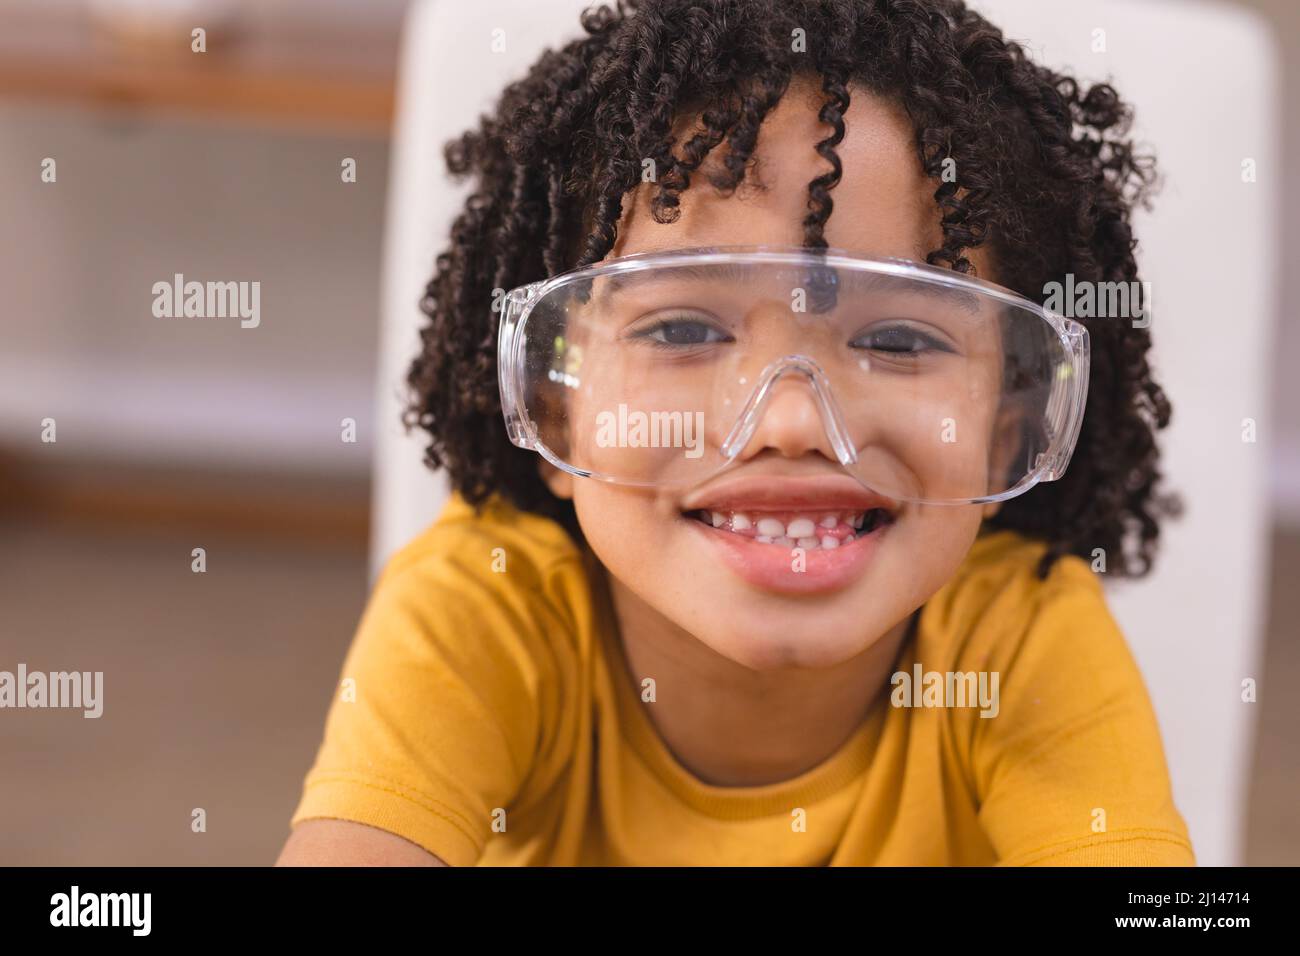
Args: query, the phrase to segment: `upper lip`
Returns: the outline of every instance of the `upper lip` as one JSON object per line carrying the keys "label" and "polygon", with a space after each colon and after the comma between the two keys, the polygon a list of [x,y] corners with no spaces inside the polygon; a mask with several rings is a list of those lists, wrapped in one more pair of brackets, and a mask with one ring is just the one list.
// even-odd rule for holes
{"label": "upper lip", "polygon": [[848,476],[790,476],[751,474],[732,478],[693,492],[683,500],[683,510],[689,511],[699,509],[753,511],[816,511],[839,510],[868,511],[879,508],[893,514],[898,510],[899,504],[891,499],[868,490]]}

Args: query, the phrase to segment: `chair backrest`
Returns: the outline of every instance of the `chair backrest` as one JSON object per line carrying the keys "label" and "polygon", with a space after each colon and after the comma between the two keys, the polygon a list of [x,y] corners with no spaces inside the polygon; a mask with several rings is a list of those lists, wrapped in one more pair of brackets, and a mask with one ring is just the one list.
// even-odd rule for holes
{"label": "chair backrest", "polygon": [[[1278,271],[1274,256],[1279,146],[1276,137],[1278,59],[1264,23],[1231,4],[1102,0],[1065,5],[1031,0],[988,0],[974,5],[1043,60],[1090,80],[1112,80],[1138,112],[1134,135],[1157,153],[1167,182],[1152,213],[1137,216],[1144,277],[1152,282],[1154,364],[1175,406],[1175,420],[1164,441],[1165,471],[1188,505],[1185,517],[1162,532],[1162,554],[1155,575],[1140,583],[1115,583],[1109,590],[1112,604],[1143,670],[1159,715],[1178,803],[1204,866],[1240,863],[1246,790],[1254,737],[1254,706],[1242,701],[1242,681],[1259,676],[1268,512],[1263,444],[1247,440],[1250,418],[1261,435],[1268,431],[1267,362],[1277,306]],[[577,16],[588,0],[478,0],[474,3],[417,0],[406,24],[390,185],[384,278],[372,570],[435,517],[446,497],[446,481],[421,466],[421,442],[398,426],[400,385],[418,343],[418,300],[465,193],[445,177],[442,144],[473,124],[507,82],[519,76],[543,49],[577,35]],[[1219,242],[1205,249],[1205,223],[1216,224]]]}

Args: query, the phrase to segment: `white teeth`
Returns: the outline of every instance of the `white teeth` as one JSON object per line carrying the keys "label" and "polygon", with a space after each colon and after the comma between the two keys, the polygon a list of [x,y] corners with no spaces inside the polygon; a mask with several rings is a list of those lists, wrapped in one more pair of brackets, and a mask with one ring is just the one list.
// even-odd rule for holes
{"label": "white teeth", "polygon": [[[814,516],[797,516],[786,525],[781,520],[768,516],[756,518],[746,513],[704,510],[699,513],[699,517],[714,528],[732,532],[754,532],[753,541],[764,544],[775,544],[788,548],[834,550],[868,534],[864,528],[865,512],[826,514],[819,519]],[[843,523],[849,524],[854,532],[844,537],[821,533],[838,527]]]}
{"label": "white teeth", "polygon": [[788,536],[795,538],[806,538],[810,537],[815,533],[816,527],[815,523],[810,518],[796,518],[787,525],[785,532]]}

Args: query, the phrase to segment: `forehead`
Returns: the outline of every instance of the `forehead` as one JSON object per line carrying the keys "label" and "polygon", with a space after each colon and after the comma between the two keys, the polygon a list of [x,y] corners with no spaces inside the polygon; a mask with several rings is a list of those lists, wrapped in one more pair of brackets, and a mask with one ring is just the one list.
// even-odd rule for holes
{"label": "forehead", "polygon": [[[802,245],[809,181],[831,170],[830,164],[817,153],[814,145],[833,131],[818,119],[824,96],[813,82],[799,77],[763,123],[745,183],[729,198],[709,186],[709,172],[722,169],[727,145],[719,146],[692,178],[691,187],[681,194],[680,215],[675,223],[655,223],[650,208],[654,184],[643,184],[628,197],[612,256],[704,245],[755,244]],[[919,260],[941,244],[940,214],[932,196],[938,185],[922,173],[910,121],[897,105],[865,90],[851,87],[843,141],[835,149],[843,165],[842,180],[830,193],[834,206],[824,234],[829,245],[862,253]],[[700,127],[697,116],[681,118],[674,132],[680,146]]]}

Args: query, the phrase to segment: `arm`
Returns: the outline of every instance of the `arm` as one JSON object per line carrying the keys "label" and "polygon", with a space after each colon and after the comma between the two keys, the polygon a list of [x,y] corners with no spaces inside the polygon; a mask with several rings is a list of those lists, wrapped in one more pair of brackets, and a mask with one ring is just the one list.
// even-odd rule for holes
{"label": "arm", "polygon": [[368,825],[333,819],[311,819],[302,821],[293,829],[276,862],[275,866],[447,866],[440,858],[399,836]]}
{"label": "arm", "polygon": [[389,567],[376,587],[340,673],[349,684],[333,696],[322,742],[290,822],[294,829],[280,861],[337,863],[432,860],[463,866],[476,864],[490,839],[495,810],[512,806],[540,751],[564,760],[563,748],[546,746],[545,732],[555,719],[540,702],[541,687],[561,687],[544,630],[537,625],[538,603],[521,556],[509,577],[492,572],[490,541],[444,534]]}

